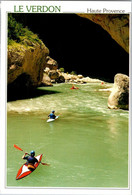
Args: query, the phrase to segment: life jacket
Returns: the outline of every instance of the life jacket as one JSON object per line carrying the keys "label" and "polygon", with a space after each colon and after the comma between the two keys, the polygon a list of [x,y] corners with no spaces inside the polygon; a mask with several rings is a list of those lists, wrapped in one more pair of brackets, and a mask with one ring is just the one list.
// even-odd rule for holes
{"label": "life jacket", "polygon": [[28,169],[35,170],[35,168],[33,164],[29,163],[28,165]]}

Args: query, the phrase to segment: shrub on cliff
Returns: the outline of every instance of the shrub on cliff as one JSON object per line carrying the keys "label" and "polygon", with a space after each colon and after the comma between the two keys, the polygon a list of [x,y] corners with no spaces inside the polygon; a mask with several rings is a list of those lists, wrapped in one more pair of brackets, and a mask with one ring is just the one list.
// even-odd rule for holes
{"label": "shrub on cliff", "polygon": [[43,44],[41,40],[39,39],[37,35],[30,31],[27,27],[25,29],[22,24],[17,22],[13,17],[12,14],[8,14],[8,45],[12,45],[14,41],[15,42],[20,43],[25,45],[28,46],[33,46],[33,43],[37,43],[41,45]]}
{"label": "shrub on cliff", "polygon": [[77,75],[78,74],[74,71],[73,71],[69,74],[73,75]]}

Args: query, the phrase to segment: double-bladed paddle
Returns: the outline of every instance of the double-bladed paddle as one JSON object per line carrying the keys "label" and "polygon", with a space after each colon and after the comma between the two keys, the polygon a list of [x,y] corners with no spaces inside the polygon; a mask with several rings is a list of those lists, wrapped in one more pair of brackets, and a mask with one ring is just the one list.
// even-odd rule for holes
{"label": "double-bladed paddle", "polygon": [[[24,152],[23,149],[22,149],[18,146],[15,144],[14,143],[14,147],[19,150]],[[45,165],[49,166],[50,164],[45,163],[41,162],[39,162],[43,165]],[[28,152],[27,154],[29,155]]]}

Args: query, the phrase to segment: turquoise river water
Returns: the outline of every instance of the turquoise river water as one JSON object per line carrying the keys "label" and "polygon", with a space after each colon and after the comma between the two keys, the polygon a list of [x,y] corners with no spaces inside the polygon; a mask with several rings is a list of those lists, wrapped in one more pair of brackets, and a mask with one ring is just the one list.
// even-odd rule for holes
{"label": "turquoise river water", "polygon": [[[37,97],[9,102],[7,104],[7,175],[6,179],[8,188],[9,187],[17,186],[15,187],[94,187],[127,188],[129,179],[128,178],[128,123],[129,115],[128,111],[120,110],[111,110],[107,108],[107,102],[110,91],[100,90],[101,88],[111,88],[112,84],[107,83],[103,85],[99,83],[91,83],[93,84],[80,85],[76,85],[80,88],[77,90],[70,90],[71,84],[56,84],[52,87],[43,87],[36,89],[42,94]],[[50,164],[50,166],[45,166],[40,164],[38,168],[33,173],[19,181],[15,179],[18,170],[25,161],[21,158],[24,152],[18,150],[13,147],[13,143],[17,145],[27,152],[35,149],[36,155],[42,153],[43,155],[42,161]],[[47,117],[51,110],[55,110],[60,116],[57,120],[51,123],[46,123]]]}

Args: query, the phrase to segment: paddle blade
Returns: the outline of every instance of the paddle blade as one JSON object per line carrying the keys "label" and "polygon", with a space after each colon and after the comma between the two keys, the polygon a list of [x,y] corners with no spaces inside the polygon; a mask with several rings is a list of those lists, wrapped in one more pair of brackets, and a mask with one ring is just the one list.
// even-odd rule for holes
{"label": "paddle blade", "polygon": [[14,144],[14,147],[19,150],[22,151],[23,151],[21,148]]}
{"label": "paddle blade", "polygon": [[50,164],[45,163],[41,162],[42,165],[45,165],[50,166]]}

